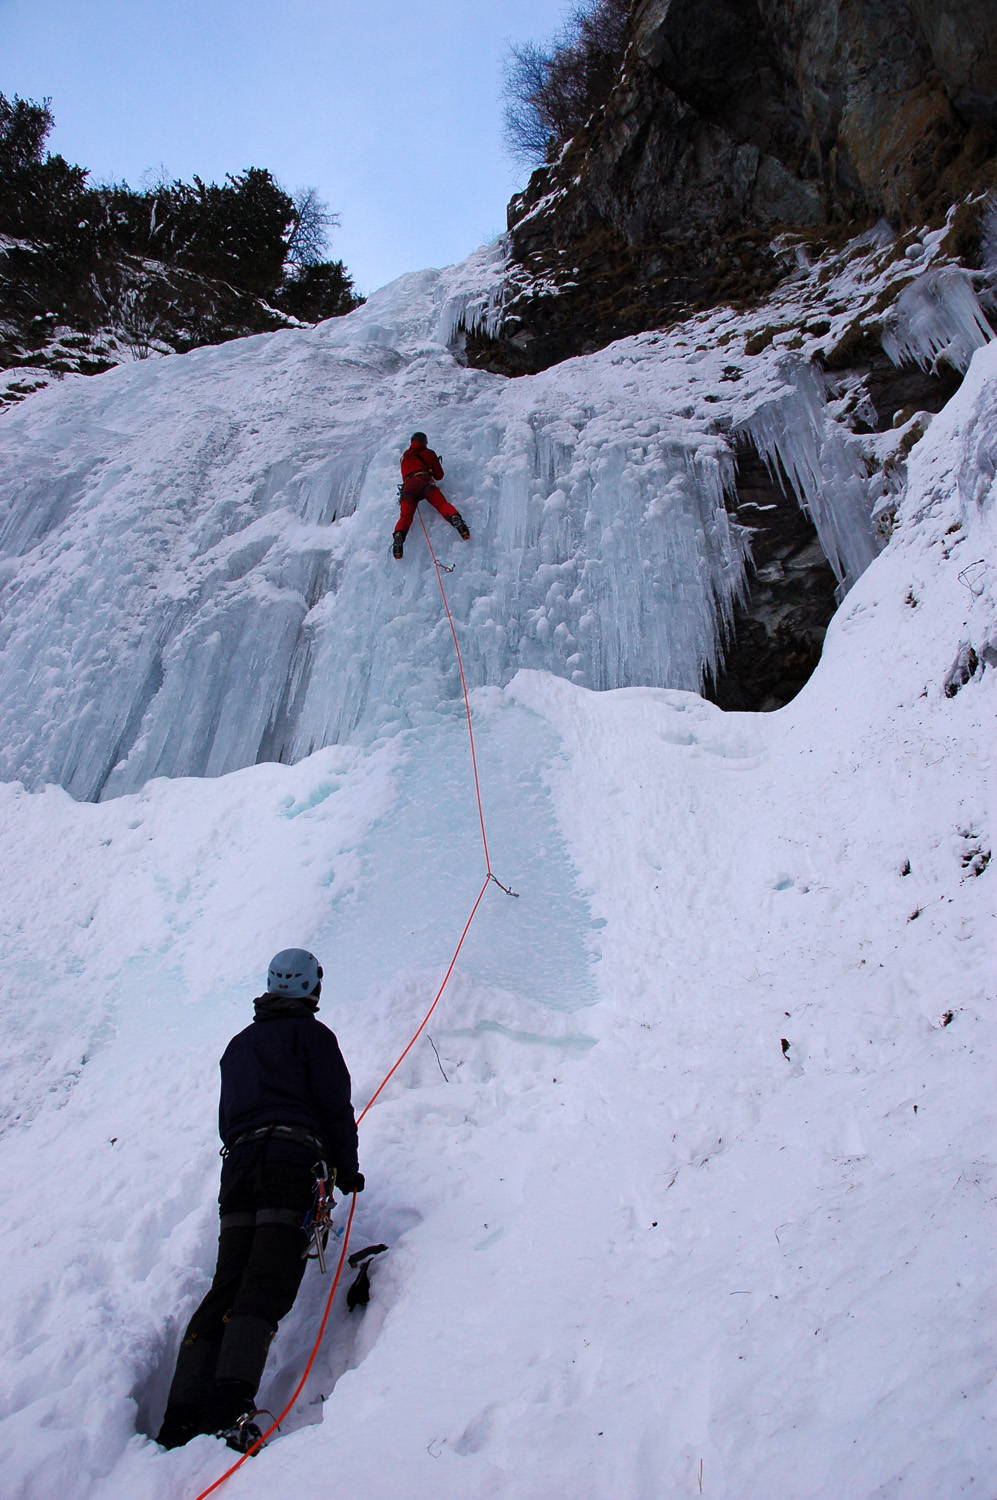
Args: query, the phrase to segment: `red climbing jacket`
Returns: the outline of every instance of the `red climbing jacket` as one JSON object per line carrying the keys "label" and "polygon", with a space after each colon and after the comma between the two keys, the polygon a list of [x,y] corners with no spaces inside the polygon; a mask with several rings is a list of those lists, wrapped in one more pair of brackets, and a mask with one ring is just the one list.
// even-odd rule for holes
{"label": "red climbing jacket", "polygon": [[447,520],[459,513],[443,495],[436,485],[436,480],[444,478],[444,470],[436,453],[427,447],[411,444],[401,458],[401,470],[403,478],[400,495],[400,513],[394,532],[406,535],[412,523],[419,501],[425,499]]}
{"label": "red climbing jacket", "polygon": [[[411,444],[401,458],[401,473],[404,481],[417,477],[424,477],[426,481],[439,480],[444,477],[444,470],[436,453],[427,447]],[[403,484],[403,491],[408,487]],[[411,491],[415,492],[415,485]]]}

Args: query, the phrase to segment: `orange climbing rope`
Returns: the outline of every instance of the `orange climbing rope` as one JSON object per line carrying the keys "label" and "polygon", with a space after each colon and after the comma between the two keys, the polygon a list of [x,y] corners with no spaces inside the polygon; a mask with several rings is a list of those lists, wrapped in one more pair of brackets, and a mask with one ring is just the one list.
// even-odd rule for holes
{"label": "orange climbing rope", "polygon": [[[425,1029],[441,998],[455,966],[465,939],[489,884],[494,881],[506,894],[516,894],[503,885],[492,872],[486,834],[468,693],[458,639],[444,588],[441,570],[421,513],[419,517],[434,566],[456,653],[465,708],[481,836],[486,866],[485,878],[465,924],[442,982],[420,1025],[378,1086],[359,1115],[356,1123],[361,1123]],[[319,1351],[345,1261],[357,1200],[353,1193],[340,1256],[326,1302],[315,1341],[300,1379],[287,1403],[266,1432],[215,1481],[194,1500],[206,1500],[252,1456],[256,1454],[289,1414],[303,1389]]]}
{"label": "orange climbing rope", "polygon": [[453,621],[446,596],[439,563],[436,556],[424,518],[420,512],[419,517],[434,566],[455,649],[466,713],[475,790],[487,875],[491,878],[491,866],[484,820],[468,694],[460,649]]}

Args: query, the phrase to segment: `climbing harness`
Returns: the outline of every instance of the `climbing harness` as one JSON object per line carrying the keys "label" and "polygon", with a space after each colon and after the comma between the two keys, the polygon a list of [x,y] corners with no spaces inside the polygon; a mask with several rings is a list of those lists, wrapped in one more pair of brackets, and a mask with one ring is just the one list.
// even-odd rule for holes
{"label": "climbing harness", "polygon": [[[418,513],[435,570],[456,653],[465,709],[481,838],[485,858],[486,874],[439,988],[420,1025],[356,1118],[360,1125],[378,1098],[425,1030],[447,986],[468,932],[489,885],[493,882],[508,895],[518,897],[517,893],[501,883],[492,871],[485,827],[467,685],[457,636],[443,584],[441,565],[438,561],[423,516]],[[287,1403],[268,1429],[260,1435],[220,1477],[194,1499],[206,1500],[251,1457],[260,1451],[292,1409],[306,1383],[318,1354],[347,1256],[348,1245],[357,1203],[357,1195],[354,1190],[336,1269],[325,1304],[317,1335],[304,1370]],[[350,1259],[351,1268],[356,1262],[365,1274],[370,1259],[387,1247],[375,1246],[355,1253]],[[297,1127],[262,1127],[261,1137],[282,1130]],[[360,1293],[353,1305],[366,1300]],[[323,1257],[328,1236],[322,1242]],[[359,1276],[350,1291],[357,1287]],[[318,1249],[313,1226],[313,1239]]]}
{"label": "climbing harness", "polygon": [[241,1134],[227,1145],[223,1145],[219,1153],[224,1159],[236,1148],[257,1141],[267,1142],[274,1138],[308,1146],[319,1151],[325,1149],[322,1140],[304,1128],[286,1124],[269,1124]]}

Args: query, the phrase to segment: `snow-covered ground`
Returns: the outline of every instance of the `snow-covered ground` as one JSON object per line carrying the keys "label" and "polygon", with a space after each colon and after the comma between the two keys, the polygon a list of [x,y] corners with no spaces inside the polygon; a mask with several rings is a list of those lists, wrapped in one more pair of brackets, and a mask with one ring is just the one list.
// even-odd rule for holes
{"label": "snow-covered ground", "polygon": [[[994,865],[997,642],[997,346],[977,351],[962,389],[913,450],[894,536],[844,599],[816,675],[793,704],[773,715],[726,715],[690,692],[643,686],[595,693],[564,670],[489,674],[472,596],[503,545],[499,531],[447,581],[478,686],[472,696],[492,865],[520,899],[490,890],[432,1026],[363,1124],[355,1245],[388,1241],[365,1312],[336,1307],[320,1359],[284,1434],[227,1484],[233,1498],[336,1494],[374,1500],[673,1500],[939,1500],[992,1493],[993,1457],[985,1429],[992,1359]],[[153,1444],[179,1335],[211,1272],[216,1232],[216,1058],[247,1019],[271,952],[294,941],[314,948],[327,970],[322,1016],[338,1032],[362,1106],[432,999],[483,875],[469,762],[435,579],[416,531],[400,578],[376,544],[344,540],[338,577],[353,570],[357,631],[365,590],[397,591],[376,610],[426,634],[419,691],[406,700],[386,670],[363,689],[391,712],[294,764],[254,764],[211,779],[159,779],[100,804],[0,784],[4,1080],[0,1178],[4,1287],[0,1356],[0,1490],[8,1500],[191,1500],[226,1468],[227,1450],[209,1437],[167,1454]],[[52,629],[35,670],[52,688],[41,707],[67,735],[122,635],[109,591],[102,614],[74,567],[106,578],[142,525],[101,457],[107,509],[86,509],[68,480],[40,552],[26,549],[15,646],[30,660],[25,629]],[[215,399],[234,447],[245,441],[224,373],[242,358],[266,391],[268,341],[254,340],[34,397],[8,418],[51,480],[86,421],[127,471],[184,451],[183,408]],[[603,403],[591,422],[633,424],[657,388],[629,366],[629,393],[605,384],[650,338],[536,378],[581,402],[588,367]],[[275,1343],[261,1394],[268,1407],[286,1400],[307,1354],[325,1290],[314,1267]],[[169,568],[203,578],[197,515],[150,509],[149,534]],[[274,381],[297,359],[311,380],[317,335],[274,335]],[[172,707],[178,733],[214,679],[206,667]],[[504,382],[457,367],[470,409]],[[620,451],[609,428],[590,431],[592,467]],[[370,506],[389,525],[388,458]],[[406,353],[391,441],[415,379]],[[635,536],[654,484],[632,493]],[[265,616],[273,596],[259,573],[250,591]],[[141,382],[157,389],[141,429]],[[662,495],[681,491],[659,468]]]}

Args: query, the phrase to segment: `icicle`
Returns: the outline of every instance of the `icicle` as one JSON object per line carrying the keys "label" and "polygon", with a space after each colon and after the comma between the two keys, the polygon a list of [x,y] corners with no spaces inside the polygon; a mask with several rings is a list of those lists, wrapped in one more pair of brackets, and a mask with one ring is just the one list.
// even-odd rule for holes
{"label": "icicle", "polygon": [[501,322],[503,307],[503,288],[499,286],[480,293],[461,293],[448,298],[441,315],[437,333],[437,341],[447,347],[451,347],[461,334],[481,332],[490,337],[496,334]]}
{"label": "icicle", "polygon": [[448,348],[464,333],[482,332],[489,336],[496,335],[501,322],[505,295],[505,277],[509,256],[508,238],[504,237],[482,248],[456,269],[457,275],[452,277],[447,288],[447,296],[440,315],[436,333],[436,341]]}
{"label": "icicle", "polygon": [[774,477],[782,481],[785,475],[800,506],[812,516],[822,547],[839,582],[839,593],[847,592],[878,552],[870,517],[871,499],[861,456],[842,428],[828,414],[822,378],[812,365],[794,361],[779,368],[784,382],[780,396],[761,405],[739,422],[735,432],[755,447]]}
{"label": "icicle", "polygon": [[980,305],[970,273],[959,267],[947,266],[936,270],[930,270],[911,283],[901,295],[883,333],[882,347],[894,364],[916,363],[925,370],[935,366],[943,359],[960,372],[966,369],[974,352],[995,337]]}

